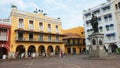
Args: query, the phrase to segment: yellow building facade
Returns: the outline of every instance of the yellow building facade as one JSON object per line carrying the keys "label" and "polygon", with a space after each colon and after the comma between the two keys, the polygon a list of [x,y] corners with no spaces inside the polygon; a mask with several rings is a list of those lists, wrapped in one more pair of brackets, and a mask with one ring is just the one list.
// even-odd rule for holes
{"label": "yellow building facade", "polygon": [[64,42],[62,40],[63,35],[61,29],[62,31],[62,27],[60,19],[55,19],[45,16],[42,12],[36,13],[32,13],[28,12],[20,11],[15,8],[13,8],[11,12],[10,18],[11,20],[11,33],[10,50],[9,57],[30,57],[43,56],[47,56],[58,55],[60,51],[63,51],[63,53],[65,49],[64,46]]}
{"label": "yellow building facade", "polygon": [[85,53],[86,48],[85,45],[85,38],[84,31],[84,27],[74,27],[76,28],[66,29],[68,30],[63,30],[63,32],[66,36],[62,39],[66,42],[65,47],[65,53],[68,54],[78,54]]}

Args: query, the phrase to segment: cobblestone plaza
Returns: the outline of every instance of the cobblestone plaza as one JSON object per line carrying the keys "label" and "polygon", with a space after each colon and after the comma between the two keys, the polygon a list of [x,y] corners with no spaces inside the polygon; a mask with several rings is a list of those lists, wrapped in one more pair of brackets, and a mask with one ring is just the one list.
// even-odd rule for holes
{"label": "cobblestone plaza", "polygon": [[[52,57],[40,58],[28,59],[24,59],[18,60],[20,59],[16,60],[7,60],[0,62],[0,67],[3,68],[8,68],[6,67],[13,68],[120,68],[120,64],[118,63],[120,63],[119,58],[116,58],[116,56],[110,56],[108,60],[108,58],[106,59],[92,59],[86,58],[89,56],[83,55],[71,55],[69,56],[64,56],[63,58],[57,57]],[[117,57],[119,57],[118,55]]]}

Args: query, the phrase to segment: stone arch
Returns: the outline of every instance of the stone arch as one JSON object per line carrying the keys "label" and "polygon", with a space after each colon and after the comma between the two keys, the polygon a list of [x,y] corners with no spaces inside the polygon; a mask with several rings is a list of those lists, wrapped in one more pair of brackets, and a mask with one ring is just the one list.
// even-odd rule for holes
{"label": "stone arch", "polygon": [[17,58],[21,58],[25,57],[25,47],[22,45],[18,45],[16,48],[16,53],[15,54]]}
{"label": "stone arch", "polygon": [[53,48],[50,44],[50,46],[48,46],[47,51],[48,56],[49,55],[53,55],[53,51],[54,53]]}
{"label": "stone arch", "polygon": [[111,53],[115,53],[116,52],[116,48],[118,48],[118,47],[115,43],[111,43],[109,46],[108,52]]}
{"label": "stone arch", "polygon": [[34,45],[30,45],[28,48],[28,57],[35,57],[36,49]]}
{"label": "stone arch", "polygon": [[41,44],[38,48],[38,54],[39,56],[43,56],[45,53],[45,47],[42,45]]}
{"label": "stone arch", "polygon": [[59,55],[60,51],[60,47],[58,46],[56,46],[55,49],[55,55]]}
{"label": "stone arch", "polygon": [[7,48],[3,47],[0,47],[0,59],[2,59],[4,54],[5,55],[7,56],[8,55],[8,51]]}

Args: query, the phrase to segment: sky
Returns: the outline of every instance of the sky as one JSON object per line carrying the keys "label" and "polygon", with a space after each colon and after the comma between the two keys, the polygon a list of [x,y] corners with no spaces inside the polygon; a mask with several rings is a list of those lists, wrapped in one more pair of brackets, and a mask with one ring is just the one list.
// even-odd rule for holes
{"label": "sky", "polygon": [[106,0],[0,0],[0,18],[8,18],[10,15],[11,9],[11,5],[13,4],[17,6],[17,9],[24,11],[31,12],[33,12],[36,8],[42,10],[43,10],[44,13],[47,13],[47,16],[57,19],[59,17],[61,18],[62,24],[63,29],[68,29],[80,26],[83,26],[83,10],[88,10],[86,9],[94,7],[102,3],[106,2]]}

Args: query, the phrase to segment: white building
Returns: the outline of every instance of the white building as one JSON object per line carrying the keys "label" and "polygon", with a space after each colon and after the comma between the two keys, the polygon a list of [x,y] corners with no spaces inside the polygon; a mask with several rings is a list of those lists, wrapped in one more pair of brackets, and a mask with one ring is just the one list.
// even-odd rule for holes
{"label": "white building", "polygon": [[92,14],[94,13],[96,17],[97,16],[98,17],[99,27],[99,31],[100,33],[104,33],[104,38],[103,42],[105,45],[105,47],[108,51],[109,52],[111,53],[115,51],[116,48],[120,48],[120,0],[107,0],[106,2],[94,7],[83,11],[83,15],[85,30],[86,46],[88,50],[90,43],[88,36],[92,33],[93,33],[92,27],[90,22]]}

